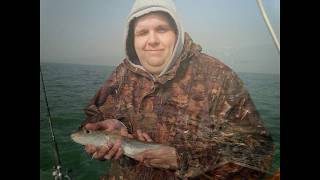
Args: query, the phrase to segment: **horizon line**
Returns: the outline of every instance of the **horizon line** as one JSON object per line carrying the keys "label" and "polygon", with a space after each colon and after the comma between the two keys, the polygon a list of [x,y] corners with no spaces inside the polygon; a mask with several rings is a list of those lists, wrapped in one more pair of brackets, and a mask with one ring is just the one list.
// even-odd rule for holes
{"label": "horizon line", "polygon": [[[95,66],[105,66],[116,67],[119,65],[114,65],[98,64],[88,64],[82,63],[66,62],[61,62],[45,61],[41,61],[40,59],[40,63],[53,64],[65,64],[74,65]],[[236,73],[248,73],[263,74],[278,75],[280,75],[280,73],[274,73],[258,72],[248,72],[240,71],[236,71],[233,69]]]}

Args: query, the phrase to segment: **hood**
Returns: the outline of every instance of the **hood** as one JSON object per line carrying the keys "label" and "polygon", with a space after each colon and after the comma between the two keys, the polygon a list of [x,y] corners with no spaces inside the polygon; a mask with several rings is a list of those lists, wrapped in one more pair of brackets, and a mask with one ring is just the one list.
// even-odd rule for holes
{"label": "hood", "polygon": [[131,23],[133,19],[142,16],[151,12],[160,11],[169,14],[174,21],[176,25],[177,31],[177,40],[172,54],[167,64],[160,74],[159,77],[163,75],[171,68],[182,51],[184,42],[184,32],[179,19],[176,13],[176,8],[172,0],[136,0],[128,16],[125,31],[125,48],[126,56],[132,66],[146,71],[140,63],[138,58],[135,52],[133,42],[133,31]]}
{"label": "hood", "polygon": [[[159,82],[160,84],[164,84],[168,81],[174,78],[178,72],[177,72],[180,67],[182,62],[187,63],[193,58],[191,57],[197,56],[201,53],[202,49],[200,45],[193,42],[193,41],[190,36],[187,32],[185,32],[184,37],[184,43],[183,48],[180,55],[176,58],[173,64],[167,70],[162,76],[157,77],[151,76],[155,82]],[[128,60],[129,59],[124,59],[124,64],[126,68],[130,71],[145,77],[150,78],[150,73],[140,68],[137,68],[137,66],[131,64],[133,63]]]}

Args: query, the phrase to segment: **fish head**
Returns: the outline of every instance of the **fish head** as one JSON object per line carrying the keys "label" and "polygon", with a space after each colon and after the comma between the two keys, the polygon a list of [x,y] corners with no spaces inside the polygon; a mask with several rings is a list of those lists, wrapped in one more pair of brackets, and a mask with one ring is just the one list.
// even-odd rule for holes
{"label": "fish head", "polygon": [[71,134],[71,139],[77,143],[84,145],[91,144],[96,146],[100,146],[104,144],[108,141],[108,136],[106,136],[106,134],[100,131],[94,131],[83,128]]}

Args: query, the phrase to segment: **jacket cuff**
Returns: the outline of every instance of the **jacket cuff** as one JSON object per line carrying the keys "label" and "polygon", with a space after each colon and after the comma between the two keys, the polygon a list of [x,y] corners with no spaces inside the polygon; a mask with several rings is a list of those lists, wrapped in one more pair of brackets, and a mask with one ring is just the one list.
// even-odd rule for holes
{"label": "jacket cuff", "polygon": [[189,146],[187,149],[186,146],[176,144],[175,146],[177,154],[178,160],[178,167],[175,173],[179,178],[184,179],[189,178],[193,178],[202,174],[206,172],[216,166],[218,161],[220,158],[219,152],[217,150],[215,146],[209,146],[204,148],[199,145]]}
{"label": "jacket cuff", "polygon": [[185,177],[188,167],[188,153],[185,151],[181,151],[180,149],[180,151],[176,148],[177,161],[178,165],[176,172],[175,172],[178,177],[182,179]]}

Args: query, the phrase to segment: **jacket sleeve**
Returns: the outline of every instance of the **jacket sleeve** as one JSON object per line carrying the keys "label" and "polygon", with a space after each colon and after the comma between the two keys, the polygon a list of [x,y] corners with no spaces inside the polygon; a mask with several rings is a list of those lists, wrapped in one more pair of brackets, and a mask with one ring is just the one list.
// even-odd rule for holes
{"label": "jacket sleeve", "polygon": [[[194,177],[205,173],[209,173],[211,177],[220,177],[224,175],[230,177],[234,174],[242,174],[245,178],[252,177],[253,173],[260,172],[264,173],[268,171],[272,164],[274,148],[273,141],[260,119],[259,115],[252,101],[248,92],[244,87],[242,82],[235,73],[231,72],[222,79],[219,88],[215,89],[211,95],[210,116],[210,122],[205,125],[208,130],[204,132],[201,140],[194,142],[190,149],[176,148],[179,156],[179,169],[176,173],[181,177]],[[224,171],[224,168],[228,169],[228,172]],[[216,173],[226,172],[224,174],[218,174]],[[244,168],[248,170],[243,173]]]}
{"label": "jacket sleeve", "polygon": [[108,79],[105,82],[98,90],[94,96],[90,101],[88,105],[84,108],[84,112],[86,117],[84,121],[82,122],[81,127],[90,122],[97,122],[107,118],[117,118],[116,107],[112,105],[115,103],[116,96],[122,83],[123,78],[125,74],[126,70],[123,64],[120,64],[112,73]]}

